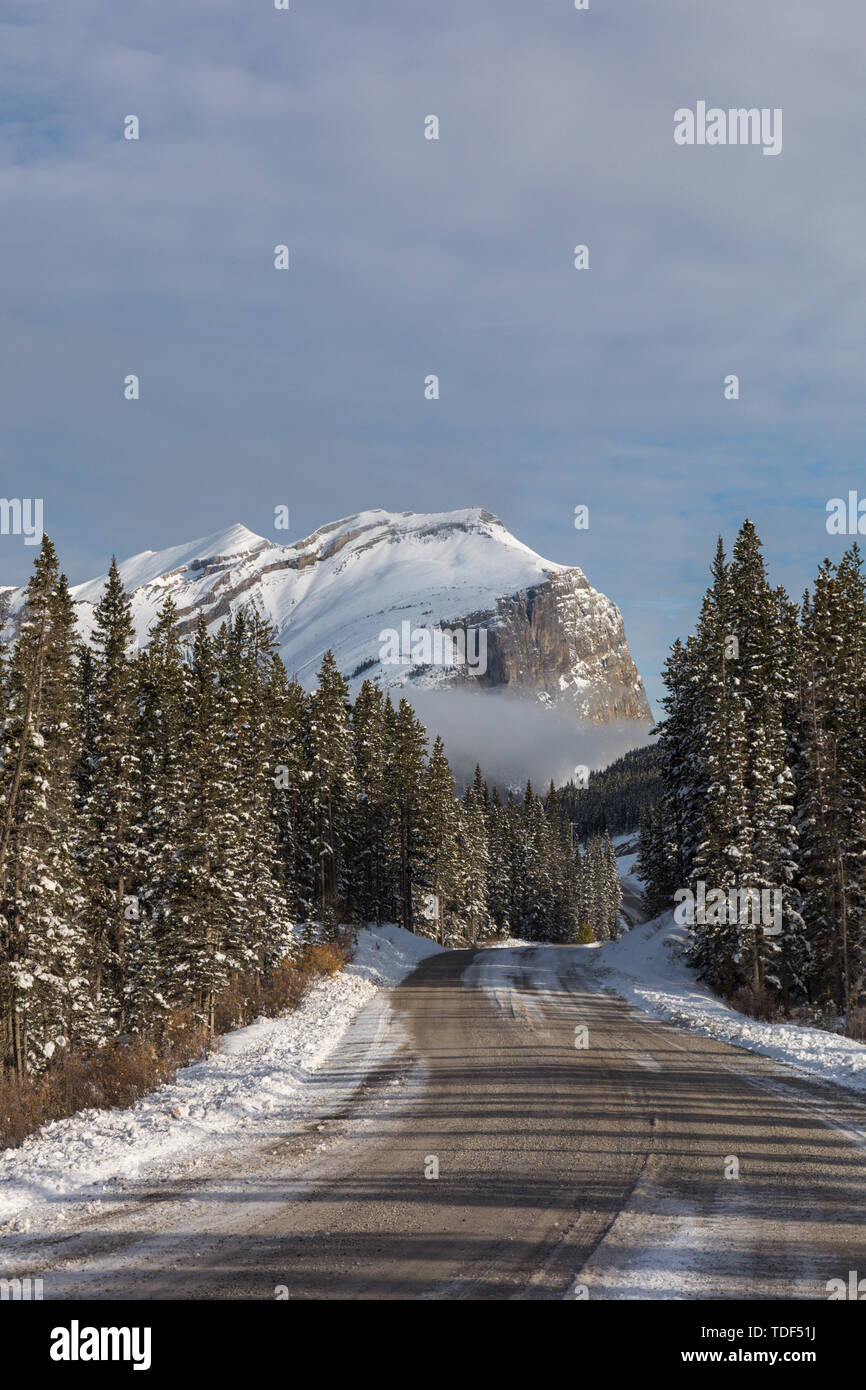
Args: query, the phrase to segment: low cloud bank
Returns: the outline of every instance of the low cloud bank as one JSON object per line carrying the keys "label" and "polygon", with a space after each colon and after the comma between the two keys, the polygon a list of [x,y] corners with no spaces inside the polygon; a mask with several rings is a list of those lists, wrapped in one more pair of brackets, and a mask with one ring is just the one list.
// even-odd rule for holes
{"label": "low cloud bank", "polygon": [[649,735],[650,725],[637,721],[619,721],[601,726],[575,720],[563,712],[505,693],[492,691],[428,690],[415,688],[404,692],[432,737],[442,735],[452,770],[460,783],[471,778],[476,762],[480,764],[488,782],[504,787],[522,788],[528,776],[539,790],[552,779],[559,786],[573,777],[578,764],[593,770],[602,768],[629,750],[653,742]]}

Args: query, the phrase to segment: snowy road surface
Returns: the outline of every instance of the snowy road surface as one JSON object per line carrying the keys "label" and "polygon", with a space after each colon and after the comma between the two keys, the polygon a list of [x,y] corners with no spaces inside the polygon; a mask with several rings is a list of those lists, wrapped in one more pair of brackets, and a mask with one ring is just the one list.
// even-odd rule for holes
{"label": "snowy road surface", "polygon": [[[866,1275],[866,1100],[769,1060],[651,1018],[605,991],[589,951],[540,946],[430,955],[385,1001],[378,998],[356,1019],[316,1084],[342,1100],[293,1132],[227,1147],[182,1178],[118,1190],[113,1205],[58,1235],[36,1230],[6,1238],[3,1275],[42,1274],[46,1298],[252,1298],[370,1297],[419,1298],[827,1298],[827,1281]],[[579,1028],[588,1029],[587,1047],[574,1046]],[[391,1048],[382,1048],[383,1029],[393,1031]]]}

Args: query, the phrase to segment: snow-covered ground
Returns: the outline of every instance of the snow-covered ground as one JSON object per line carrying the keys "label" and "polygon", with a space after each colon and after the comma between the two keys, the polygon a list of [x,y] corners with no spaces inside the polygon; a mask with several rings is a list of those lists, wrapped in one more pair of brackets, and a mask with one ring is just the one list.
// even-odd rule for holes
{"label": "snow-covered ground", "polygon": [[[394,925],[359,931],[355,958],[340,974],[317,981],[295,1011],[278,1019],[263,1019],[225,1036],[205,1060],[180,1070],[175,1079],[126,1110],[90,1110],[48,1125],[17,1148],[0,1152],[0,1227],[27,1231],[35,1210],[50,1204],[53,1221],[62,1220],[64,1202],[99,1204],[100,1193],[116,1191],[118,1184],[142,1178],[166,1176],[178,1162],[199,1159],[232,1139],[255,1140],[301,1120],[308,1123],[336,1099],[333,1078],[325,1082],[316,1075],[361,1009],[376,1002],[380,991],[398,983],[424,958],[442,948]],[[397,1040],[388,1023],[388,1006],[383,997],[381,1012],[372,1020],[367,1058],[370,1067],[383,1061]]]}
{"label": "snow-covered ground", "polygon": [[510,949],[514,948],[532,946],[534,943],[527,939],[512,937],[492,940],[484,943],[485,949]]}
{"label": "snow-covered ground", "polygon": [[[862,1093],[866,1091],[866,1044],[814,1027],[793,1024],[760,1022],[733,1009],[697,980],[685,959],[689,941],[688,929],[675,923],[671,911],[650,922],[642,923],[624,934],[618,941],[573,948],[601,987],[609,988],[645,1012],[676,1025],[786,1063],[806,1073]],[[632,902],[640,899],[644,886],[636,873],[637,849],[618,854],[617,863],[624,892]],[[478,966],[472,979],[495,996],[502,987],[494,968]],[[544,968],[552,969],[551,963],[536,946],[537,988],[543,989]],[[534,943],[514,938],[489,943],[490,947],[526,947]],[[635,834],[614,837],[616,849],[636,843]]]}
{"label": "snow-covered ground", "polygon": [[[688,945],[688,928],[676,924],[671,911],[626,933],[617,941],[583,949],[591,953],[598,981],[652,1015],[725,1042],[788,1063],[802,1071],[860,1092],[866,1092],[866,1045],[818,1028],[781,1023],[765,1023],[737,1012],[698,982],[684,958]],[[624,888],[640,893],[642,886],[634,871],[637,853],[619,856],[618,865]]]}
{"label": "snow-covered ground", "polygon": [[[313,1123],[346,1100],[359,1075],[350,1080],[327,1070],[328,1059],[353,1022],[363,1023],[361,1066],[371,1070],[392,1055],[402,1040],[384,991],[400,982],[425,957],[442,949],[433,942],[389,926],[360,931],[355,959],[343,972],[316,983],[296,1011],[278,1019],[264,1019],[224,1037],[212,1054],[127,1110],[91,1110],[46,1126],[17,1149],[0,1152],[0,1230],[15,1231],[60,1226],[83,1211],[96,1211],[138,1181],[152,1184],[189,1170],[230,1144],[261,1141]],[[668,913],[625,934],[616,942],[573,948],[534,946],[532,968],[553,968],[546,954],[572,949],[600,988],[611,989],[642,1010],[679,1026],[782,1061],[812,1075],[866,1093],[866,1045],[814,1028],[756,1021],[733,1010],[698,982],[684,958],[688,932]],[[494,957],[485,950],[473,971],[482,973],[473,982],[500,988]],[[639,892],[632,854],[618,860],[625,885]],[[514,938],[490,944],[490,949],[533,947],[533,943]]]}
{"label": "snow-covered ground", "polygon": [[[643,893],[643,883],[636,873],[636,868],[639,855],[636,847],[632,848],[635,843],[635,837],[631,835],[622,835],[614,838],[613,842],[617,855],[617,866],[623,890],[632,892],[639,896]],[[623,845],[629,845],[628,851],[623,852]]]}

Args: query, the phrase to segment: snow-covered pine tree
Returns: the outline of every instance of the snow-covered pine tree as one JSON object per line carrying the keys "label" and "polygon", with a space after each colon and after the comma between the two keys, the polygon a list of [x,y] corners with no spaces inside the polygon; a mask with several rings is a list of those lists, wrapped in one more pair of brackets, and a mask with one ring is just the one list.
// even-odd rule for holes
{"label": "snow-covered pine tree", "polygon": [[517,937],[525,935],[525,908],[526,904],[525,881],[527,858],[527,845],[523,825],[522,810],[513,793],[509,788],[504,808],[503,835],[507,876],[507,919],[511,925],[511,934]]}
{"label": "snow-covered pine tree", "polygon": [[485,816],[489,815],[491,797],[487,783],[484,778],[480,764],[476,763],[473,776],[472,786],[472,790],[480,804]]}
{"label": "snow-covered pine tree", "polygon": [[96,995],[105,1020],[122,1032],[127,1024],[127,941],[131,901],[139,889],[136,873],[139,851],[134,832],[140,821],[137,794],[139,788],[134,667],[132,659],[133,633],[131,606],[113,556],[106,584],[94,614],[93,704],[90,713],[89,742],[84,751],[89,789],[86,811],[88,823],[84,871],[87,895],[87,917],[95,966]]}
{"label": "snow-covered pine tree", "polygon": [[[700,714],[693,734],[702,744],[700,798],[700,833],[692,869],[692,887],[697,897],[700,883],[707,895],[718,890],[727,895],[752,877],[751,834],[744,774],[746,754],[746,726],[736,647],[742,635],[734,630],[729,573],[720,537],[711,571],[713,581],[705,596],[695,641],[692,675],[700,694]],[[702,976],[729,993],[742,981],[740,923],[729,921],[728,909],[717,904],[707,907],[704,921],[695,922],[693,959]]]}
{"label": "snow-covered pine tree", "polygon": [[672,885],[671,865],[665,847],[666,841],[661,811],[657,803],[652,803],[641,811],[640,820],[637,871],[644,885],[644,899],[650,918],[654,918],[672,906],[673,893],[678,885]]}
{"label": "snow-covered pine tree", "polygon": [[233,971],[244,965],[232,953],[239,904],[235,897],[235,865],[233,797],[225,715],[218,683],[218,667],[214,640],[209,636],[203,615],[199,615],[191,654],[184,715],[183,764],[184,796],[179,818],[173,877],[154,908],[154,923],[160,946],[162,989],[170,1004],[194,1009],[196,1016],[214,1032],[216,997],[227,987]]}
{"label": "snow-covered pine tree", "polygon": [[229,808],[229,850],[225,863],[231,863],[232,889],[237,905],[231,943],[227,943],[237,970],[264,974],[291,949],[293,923],[283,879],[275,795],[277,720],[280,710],[274,691],[281,685],[278,669],[283,664],[277,654],[274,630],[259,614],[238,614],[217,651],[218,680],[226,735],[226,772],[234,793]]}
{"label": "snow-covered pine tree", "polygon": [[391,827],[391,844],[398,871],[398,888],[402,925],[407,930],[414,931],[417,892],[423,884],[426,831],[425,819],[426,803],[424,780],[426,757],[426,733],[407,700],[401,699],[391,728],[391,765],[393,817]]}
{"label": "snow-covered pine tree", "polygon": [[581,890],[580,911],[581,920],[586,922],[592,934],[592,939],[598,941],[606,940],[602,908],[602,872],[600,860],[600,842],[597,834],[588,838],[585,845],[582,859],[580,883]]}
{"label": "snow-covered pine tree", "polygon": [[520,935],[532,940],[543,938],[549,925],[551,902],[550,884],[551,872],[547,823],[543,808],[528,778],[520,811],[519,835],[522,845],[522,867],[521,880],[518,886],[521,896]]}
{"label": "snow-covered pine tree", "polygon": [[555,921],[556,939],[565,943],[574,943],[578,940],[579,924],[579,894],[578,873],[570,826],[564,826],[560,823],[556,828],[558,832],[556,850],[557,876]]}
{"label": "snow-covered pine tree", "polygon": [[844,572],[825,560],[803,609],[802,650],[803,678],[803,707],[799,789],[803,907],[814,964],[812,993],[845,1014],[862,989],[863,957],[863,838],[864,812],[862,736],[863,706],[863,645],[864,606],[859,554],[849,557]]}
{"label": "snow-covered pine tree", "polygon": [[615,940],[620,934],[620,911],[622,900],[622,891],[615,851],[609,832],[605,831],[602,843],[602,866],[604,897],[605,927],[608,939]]}
{"label": "snow-covered pine tree", "polygon": [[424,775],[423,788],[424,804],[423,811],[424,833],[423,874],[425,891],[438,903],[438,914],[433,918],[428,917],[431,932],[438,928],[439,943],[446,944],[452,920],[457,917],[461,906],[459,871],[459,811],[455,796],[453,779],[440,736],[436,736]]}
{"label": "snow-covered pine tree", "polygon": [[360,920],[381,922],[393,920],[396,895],[396,882],[388,849],[391,818],[391,790],[388,764],[390,720],[381,688],[365,679],[352,709],[352,746],[356,787],[349,856],[350,894]]}
{"label": "snow-covered pine tree", "polygon": [[0,774],[0,1012],[3,1066],[21,1079],[28,1071],[39,1071],[61,1050],[98,1041],[99,1029],[92,1003],[88,975],[88,942],[82,926],[82,888],[75,853],[77,829],[75,819],[81,717],[74,660],[76,642],[74,610],[51,541],[45,535],[26,594],[19,634],[9,669],[4,674],[6,715],[3,726]]}
{"label": "snow-covered pine tree", "polygon": [[487,819],[488,837],[487,903],[490,916],[498,935],[507,936],[511,930],[510,918],[511,902],[509,860],[509,841],[507,817],[498,789],[494,786],[489,803],[489,813]]}
{"label": "snow-covered pine tree", "polygon": [[312,693],[308,741],[309,772],[314,814],[313,852],[317,869],[318,891],[318,911],[324,924],[333,924],[346,898],[346,850],[349,844],[355,792],[352,745],[347,704],[348,690],[331,651],[325,653],[318,677],[318,688]]}
{"label": "snow-covered pine tree", "polygon": [[574,848],[575,882],[575,889],[577,928],[576,940],[579,944],[586,945],[591,944],[595,940],[589,920],[589,908],[588,885],[584,858],[581,854],[579,841]]}
{"label": "snow-covered pine tree", "polygon": [[694,672],[697,653],[697,641],[693,637],[684,644],[677,638],[662,671],[666,692],[662,702],[667,717],[657,726],[660,768],[664,788],[652,826],[659,833],[652,854],[653,863],[644,867],[649,871],[654,915],[670,906],[677,889],[686,887],[690,881],[697,847],[696,834],[703,820],[705,772],[699,685]]}
{"label": "snow-covered pine tree", "polygon": [[535,938],[542,941],[562,940],[563,923],[560,914],[560,892],[562,888],[562,865],[559,821],[555,812],[550,813],[542,796],[534,795],[528,809],[528,832],[532,846],[535,850],[535,892],[532,904],[532,921]]}
{"label": "snow-covered pine tree", "polygon": [[274,706],[273,784],[276,827],[281,863],[281,876],[288,912],[295,921],[308,921],[315,913],[317,877],[312,851],[314,836],[314,809],[306,754],[311,713],[311,699],[297,681],[289,680],[284,665],[274,665],[270,680],[270,696]]}
{"label": "snow-covered pine tree", "polygon": [[155,921],[164,920],[161,909],[169,897],[176,870],[175,859],[185,791],[184,772],[188,669],[178,629],[178,610],[170,595],[161,607],[149,631],[149,642],[136,661],[138,774],[135,891],[129,894],[127,937],[127,995],[130,1028],[143,1032],[152,1031],[168,1004],[162,989],[163,975]]}
{"label": "snow-covered pine tree", "polygon": [[859,547],[856,541],[839,563],[837,574],[842,596],[846,625],[844,638],[845,666],[843,695],[844,711],[839,753],[843,771],[843,792],[847,830],[841,856],[841,872],[843,876],[845,915],[844,952],[847,956],[847,968],[842,970],[846,994],[845,1012],[862,1004],[866,990],[866,749],[863,732],[866,722],[866,590]]}
{"label": "snow-covered pine tree", "polygon": [[744,737],[743,775],[750,839],[748,869],[741,865],[738,875],[739,890],[781,895],[781,911],[778,923],[744,921],[741,896],[739,960],[753,990],[784,990],[783,950],[792,961],[799,958],[798,940],[803,932],[799,893],[794,885],[797,848],[793,782],[787,760],[785,724],[787,672],[780,668],[781,645],[786,631],[784,600],[768,583],[760,543],[753,525],[746,519],[735,542],[730,570],[730,616],[732,630],[738,634],[737,672],[739,697],[743,711]]}
{"label": "snow-covered pine tree", "polygon": [[480,769],[476,767],[476,777],[472,785],[467,788],[458,809],[458,824],[456,874],[459,909],[465,921],[469,940],[474,944],[484,940],[493,934],[494,926],[489,909],[488,898],[490,867],[489,812],[490,800],[487,787],[480,776]]}

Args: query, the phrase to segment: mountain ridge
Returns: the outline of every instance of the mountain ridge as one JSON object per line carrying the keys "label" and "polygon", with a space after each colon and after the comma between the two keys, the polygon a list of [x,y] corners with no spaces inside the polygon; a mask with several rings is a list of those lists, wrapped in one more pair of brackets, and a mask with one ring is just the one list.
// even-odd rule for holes
{"label": "mountain ridge", "polygon": [[[143,646],[156,612],[170,593],[177,605],[181,632],[191,634],[202,612],[210,630],[243,609],[256,609],[276,627],[281,654],[292,676],[311,687],[325,650],[330,647],[353,690],[364,675],[387,688],[469,686],[479,689],[503,688],[538,703],[573,708],[576,716],[598,724],[623,719],[652,721],[641,678],[630,655],[619,608],[590,585],[581,569],[544,559],[513,535],[494,514],[480,507],[426,513],[365,510],[326,524],[301,540],[284,544],[256,534],[241,523],[163,550],[139,552],[119,564],[120,575],[131,597],[136,641]],[[408,622],[412,631],[476,627],[486,634],[486,668],[475,675],[460,667],[433,667],[416,661],[393,665],[382,659],[382,631],[399,631]],[[102,575],[71,588],[84,638],[91,636],[94,610],[107,576]],[[9,591],[11,620],[19,612],[24,589]]]}

